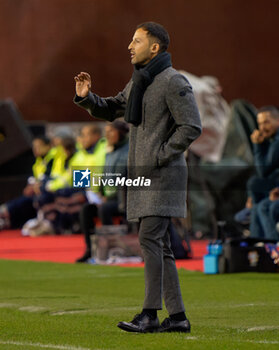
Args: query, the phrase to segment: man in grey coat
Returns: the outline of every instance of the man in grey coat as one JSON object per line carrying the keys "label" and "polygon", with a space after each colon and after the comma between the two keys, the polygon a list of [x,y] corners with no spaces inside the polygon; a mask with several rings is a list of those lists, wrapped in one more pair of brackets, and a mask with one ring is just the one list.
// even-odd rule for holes
{"label": "man in grey coat", "polygon": [[[147,188],[136,189],[128,186],[127,203],[127,219],[140,221],[139,238],[145,262],[145,296],[142,312],[134,317],[131,322],[119,322],[118,327],[126,331],[143,333],[159,331],[164,332],[176,331],[181,332],[190,332],[190,323],[186,317],[174,257],[170,247],[169,228],[171,221],[171,217],[186,217],[186,191],[187,173],[184,152],[189,146],[201,133],[201,124],[199,114],[190,84],[185,77],[172,68],[170,54],[166,52],[169,42],[169,35],[162,25],[152,22],[147,22],[138,26],[128,49],[131,55],[131,62],[134,66],[134,72],[132,78],[121,93],[114,97],[102,98],[91,92],[91,79],[88,73],[82,72],[75,77],[76,85],[76,94],[74,101],[77,105],[86,109],[92,116],[110,121],[123,116],[126,121],[131,123],[130,134],[130,143],[128,161],[128,177],[134,179],[141,177],[151,180],[151,185]],[[157,310],[162,310],[162,299],[163,297],[170,317],[165,319],[160,325],[157,315]]]}

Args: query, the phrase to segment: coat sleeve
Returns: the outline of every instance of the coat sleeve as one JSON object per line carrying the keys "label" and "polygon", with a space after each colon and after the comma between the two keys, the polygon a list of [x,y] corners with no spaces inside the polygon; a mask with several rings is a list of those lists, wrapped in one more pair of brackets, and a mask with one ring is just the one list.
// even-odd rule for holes
{"label": "coat sleeve", "polygon": [[103,98],[91,92],[90,91],[88,96],[84,98],[80,98],[79,96],[75,95],[73,102],[80,107],[84,108],[90,115],[102,120],[112,121],[119,117],[123,117],[126,109],[127,102],[131,88],[132,82],[130,81],[126,86],[123,91],[119,92],[115,97],[111,97]]}
{"label": "coat sleeve", "polygon": [[195,139],[199,137],[201,133],[201,122],[199,113],[193,93],[192,88],[186,78],[179,74],[177,74],[170,79],[166,100],[170,113],[174,120],[175,125],[175,129],[170,137],[161,147],[158,157],[158,165],[161,166],[167,163],[185,151]]}

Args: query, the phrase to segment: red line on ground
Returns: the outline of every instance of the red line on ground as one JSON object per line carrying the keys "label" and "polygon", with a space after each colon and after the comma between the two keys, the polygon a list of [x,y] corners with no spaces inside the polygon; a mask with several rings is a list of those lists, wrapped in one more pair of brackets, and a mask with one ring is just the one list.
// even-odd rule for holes
{"label": "red line on ground", "polygon": [[[9,230],[0,232],[0,259],[20,260],[43,261],[66,263],[74,263],[77,258],[82,255],[85,246],[84,239],[82,234],[76,235],[47,236],[35,237],[23,237],[20,232],[20,230]],[[199,240],[201,241],[192,241],[191,243],[193,254],[193,259],[179,260],[176,261],[177,267],[195,271],[203,271],[203,265],[202,258],[206,251],[206,246],[208,242]],[[144,263],[139,263],[122,264],[121,266],[134,267],[142,267]]]}

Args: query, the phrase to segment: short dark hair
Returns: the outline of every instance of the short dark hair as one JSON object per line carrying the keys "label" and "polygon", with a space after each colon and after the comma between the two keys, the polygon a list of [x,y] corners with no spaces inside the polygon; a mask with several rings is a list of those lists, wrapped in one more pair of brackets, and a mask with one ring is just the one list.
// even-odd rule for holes
{"label": "short dark hair", "polygon": [[50,140],[47,136],[43,135],[38,135],[34,137],[33,140],[34,142],[34,140],[38,140],[42,141],[45,145],[50,145],[51,141]]}
{"label": "short dark hair", "polygon": [[269,106],[264,106],[259,109],[258,108],[257,114],[262,113],[269,112],[273,118],[279,119],[279,108],[275,106],[271,105],[267,105]]}
{"label": "short dark hair", "polygon": [[126,122],[119,120],[114,120],[111,124],[110,122],[111,127],[112,127],[118,131],[119,135],[119,141],[121,141],[126,138],[129,131],[129,126]]}
{"label": "short dark hair", "polygon": [[148,35],[153,37],[157,39],[159,44],[160,48],[159,52],[163,52],[167,50],[169,45],[170,41],[169,35],[166,29],[160,24],[153,22],[145,22],[139,25],[138,25],[136,29],[140,29],[141,28],[147,31]]}
{"label": "short dark hair", "polygon": [[101,127],[100,129],[99,124],[98,126],[96,122],[96,124],[94,123],[89,123],[91,124],[87,124],[83,127],[89,128],[90,132],[90,133],[95,135],[96,134],[101,136],[102,134]]}
{"label": "short dark hair", "polygon": [[65,150],[66,150],[73,154],[76,150],[76,142],[74,138],[69,136],[68,136],[64,138],[63,138],[61,143]]}

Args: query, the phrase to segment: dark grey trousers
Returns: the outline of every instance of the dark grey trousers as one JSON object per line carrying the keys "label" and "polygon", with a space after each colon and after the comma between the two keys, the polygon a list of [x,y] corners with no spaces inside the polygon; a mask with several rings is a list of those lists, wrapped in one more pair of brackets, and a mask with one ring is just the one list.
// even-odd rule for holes
{"label": "dark grey trousers", "polygon": [[173,253],[171,249],[169,232],[170,218],[168,217],[159,217],[152,216],[140,218],[139,239],[144,258],[145,268],[144,267],[145,279],[145,296],[143,308],[160,310],[162,307],[162,298],[164,298],[166,308],[170,315],[185,311],[181,293],[179,281]]}

